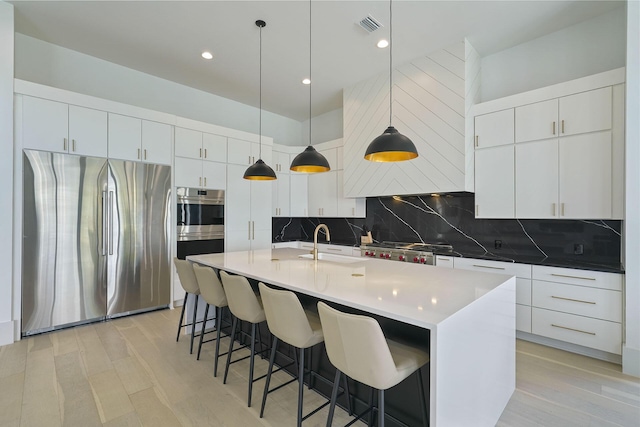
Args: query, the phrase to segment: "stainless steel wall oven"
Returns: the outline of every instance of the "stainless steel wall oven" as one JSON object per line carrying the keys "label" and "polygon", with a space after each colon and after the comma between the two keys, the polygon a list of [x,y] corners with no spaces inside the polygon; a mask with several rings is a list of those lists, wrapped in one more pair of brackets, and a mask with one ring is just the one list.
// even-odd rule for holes
{"label": "stainless steel wall oven", "polygon": [[180,187],[176,189],[177,205],[177,257],[183,260],[186,256],[207,253],[217,253],[224,252],[224,206],[225,194],[224,190],[210,190]]}

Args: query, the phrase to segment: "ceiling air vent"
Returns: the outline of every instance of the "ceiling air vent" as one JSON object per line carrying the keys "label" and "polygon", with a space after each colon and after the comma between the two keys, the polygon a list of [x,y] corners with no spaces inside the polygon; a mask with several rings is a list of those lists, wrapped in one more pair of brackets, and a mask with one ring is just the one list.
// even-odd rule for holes
{"label": "ceiling air vent", "polygon": [[382,27],[382,24],[370,15],[367,16],[367,17],[359,21],[358,24],[361,27],[369,33],[373,32],[377,30]]}

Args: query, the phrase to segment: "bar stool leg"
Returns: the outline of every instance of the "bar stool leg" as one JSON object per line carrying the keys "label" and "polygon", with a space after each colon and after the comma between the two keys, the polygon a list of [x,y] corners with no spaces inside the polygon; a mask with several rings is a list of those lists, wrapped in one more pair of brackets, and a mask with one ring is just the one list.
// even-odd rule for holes
{"label": "bar stool leg", "polygon": [[238,325],[238,321],[237,317],[234,316],[233,318],[231,335],[230,336],[231,340],[230,341],[227,357],[225,368],[225,371],[223,380],[223,384],[226,384],[231,358],[231,357],[233,350],[234,341],[235,339],[236,329]]}
{"label": "bar stool leg", "polygon": [[301,427],[302,423],[303,398],[304,380],[304,350],[302,347],[300,350],[300,354],[298,370],[298,383],[299,381],[298,390],[298,406],[297,411],[298,409],[297,420],[297,427]]}
{"label": "bar stool leg", "polygon": [[344,391],[345,391],[348,413],[351,417],[353,414],[353,409],[351,405],[351,401],[349,388],[348,383],[348,379],[346,375],[343,376],[344,386]]}
{"label": "bar stool leg", "polygon": [[368,427],[372,427],[374,423],[374,419],[375,413],[374,414],[375,409],[374,394],[374,389],[372,386],[370,389],[369,404],[369,406],[371,410],[369,417]]}
{"label": "bar stool leg", "polygon": [[218,376],[217,375],[217,371],[219,354],[220,341],[221,331],[222,313],[223,307],[217,307],[217,317],[216,322],[217,326],[216,337],[215,360],[214,358],[214,377]]}
{"label": "bar stool leg", "polygon": [[252,322],[251,333],[251,344],[250,367],[249,381],[248,390],[248,407],[251,407],[252,389],[253,384],[254,362],[255,349],[256,331],[256,324]]}
{"label": "bar stool leg", "polygon": [[204,319],[202,324],[202,328],[200,334],[198,349],[197,354],[197,360],[199,360],[200,359],[201,349],[203,343],[204,333],[206,325],[207,320],[208,312],[210,305],[207,303],[205,307]]}
{"label": "bar stool leg", "polygon": [[278,342],[278,338],[274,334],[272,345],[269,365],[263,395],[260,413],[260,417],[262,419],[266,403],[267,395],[269,391],[270,382],[273,366],[275,359],[277,346]]}
{"label": "bar stool leg", "polygon": [[199,296],[195,294],[195,300],[193,316],[192,327],[191,339],[190,346],[190,354],[194,353],[193,352],[193,346],[195,334],[195,330],[197,314],[197,309]]}
{"label": "bar stool leg", "polygon": [[385,416],[384,407],[384,390],[380,389],[378,392],[378,427],[384,427],[385,419],[384,414]]}
{"label": "bar stool leg", "polygon": [[180,333],[183,326],[184,317],[186,304],[187,304],[188,292],[185,292],[185,296],[183,301],[183,305],[181,311],[180,319],[176,338],[176,342],[178,342],[180,337]]}
{"label": "bar stool leg", "polygon": [[338,391],[338,386],[341,374],[340,370],[336,369],[336,373],[334,379],[329,410],[326,427],[331,427],[334,414],[337,397]]}
{"label": "bar stool leg", "polygon": [[423,427],[428,427],[429,423],[428,413],[426,403],[426,399],[424,385],[422,375],[422,367],[417,370],[418,380],[419,392],[419,396],[421,403],[421,408],[423,419]]}

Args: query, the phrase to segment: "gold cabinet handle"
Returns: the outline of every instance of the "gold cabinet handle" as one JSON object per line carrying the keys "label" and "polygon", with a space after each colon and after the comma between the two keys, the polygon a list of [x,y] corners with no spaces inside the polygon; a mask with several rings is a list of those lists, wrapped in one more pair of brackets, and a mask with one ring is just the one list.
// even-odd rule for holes
{"label": "gold cabinet handle", "polygon": [[140,150],[138,147],[137,152],[137,159],[140,159],[140,153],[141,155]]}
{"label": "gold cabinet handle", "polygon": [[556,299],[564,300],[569,301],[582,303],[595,305],[596,303],[596,302],[581,300],[563,297],[552,295],[551,298]]}
{"label": "gold cabinet handle", "polygon": [[326,248],[326,250],[330,251],[334,251],[341,252],[341,249],[333,248]]}
{"label": "gold cabinet handle", "polygon": [[552,215],[555,216],[556,216],[556,203],[552,203]]}
{"label": "gold cabinet handle", "polygon": [[248,221],[248,240],[251,240],[251,221]]}
{"label": "gold cabinet handle", "polygon": [[568,275],[558,274],[552,273],[551,276],[567,278],[579,279],[584,280],[588,280],[595,281],[596,279],[592,277],[585,277]]}
{"label": "gold cabinet handle", "polygon": [[556,123],[557,122],[553,121],[552,126],[552,134],[555,135],[556,133]]}
{"label": "gold cabinet handle", "polygon": [[504,270],[506,269],[502,267],[489,266],[483,265],[481,265],[473,264],[473,267],[485,268],[489,269]]}
{"label": "gold cabinet handle", "polygon": [[255,240],[255,221],[251,221],[252,223],[252,240]]}
{"label": "gold cabinet handle", "polygon": [[144,160],[148,159],[147,158],[147,149],[144,149]]}
{"label": "gold cabinet handle", "polygon": [[207,150],[205,147],[204,152],[204,157],[206,160],[207,156]]}
{"label": "gold cabinet handle", "polygon": [[554,324],[551,324],[552,327],[554,327],[572,331],[582,333],[591,335],[595,336],[596,334],[597,333],[585,331],[568,327],[563,326]]}
{"label": "gold cabinet handle", "polygon": [[199,151],[199,157],[202,158],[202,148],[200,148]]}
{"label": "gold cabinet handle", "polygon": [[560,203],[560,215],[563,216],[565,215],[565,208],[564,203]]}
{"label": "gold cabinet handle", "polygon": [[479,145],[479,141],[478,143],[479,138],[477,134],[475,137],[475,147],[478,147]]}
{"label": "gold cabinet handle", "polygon": [[202,177],[199,177],[199,186],[202,186]]}
{"label": "gold cabinet handle", "polygon": [[67,151],[67,138],[63,138],[63,151]]}
{"label": "gold cabinet handle", "polygon": [[561,122],[561,131],[564,135],[565,131],[565,122],[563,119]]}
{"label": "gold cabinet handle", "polygon": [[449,262],[451,261],[451,259],[438,257],[437,259],[438,261]]}
{"label": "gold cabinet handle", "polygon": [[205,175],[204,180],[204,185],[206,188],[207,184],[207,178]]}
{"label": "gold cabinet handle", "polygon": [[76,143],[75,139],[72,139],[72,151],[75,152],[76,150]]}

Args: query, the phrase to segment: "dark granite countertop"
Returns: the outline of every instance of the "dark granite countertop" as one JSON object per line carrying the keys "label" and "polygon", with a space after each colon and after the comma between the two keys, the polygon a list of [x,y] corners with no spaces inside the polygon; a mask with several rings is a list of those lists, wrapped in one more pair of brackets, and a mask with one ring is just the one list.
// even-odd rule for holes
{"label": "dark granite countertop", "polygon": [[[451,251],[434,251],[434,254],[439,255],[479,259],[497,261],[519,263],[544,266],[557,267],[596,271],[624,274],[624,269],[620,263],[592,262],[581,262],[574,259],[563,259],[562,257],[526,256],[514,254],[504,255],[487,252],[488,253],[459,250]],[[326,243],[344,246],[359,247],[360,245],[350,241],[333,240],[329,242],[323,241],[318,243]],[[298,241],[312,242],[312,240],[300,240]]]}

